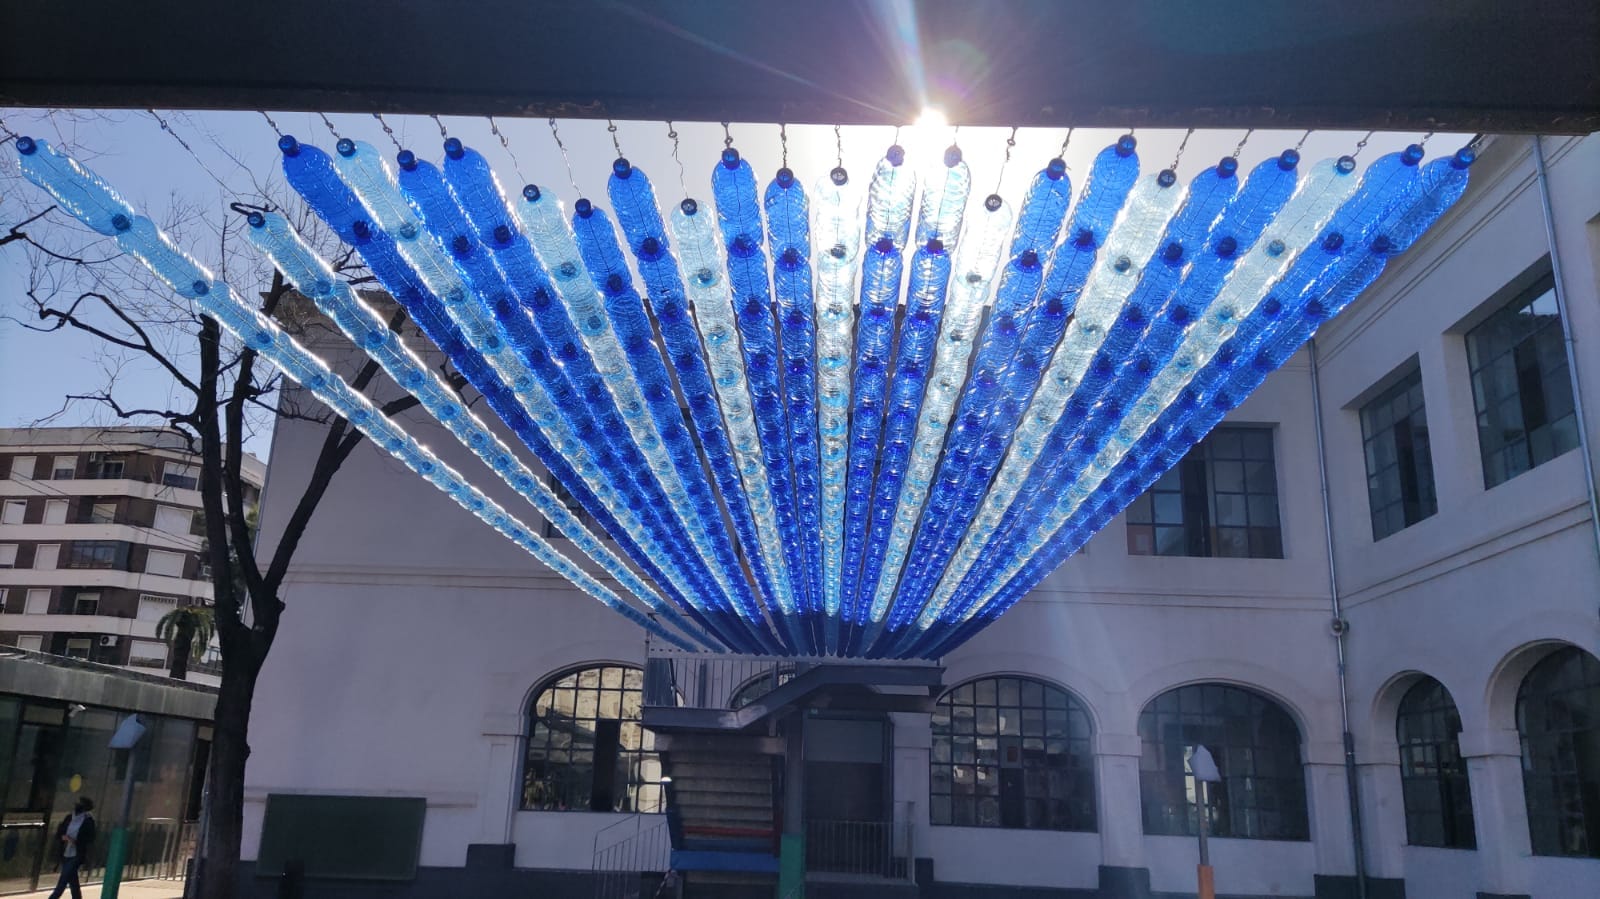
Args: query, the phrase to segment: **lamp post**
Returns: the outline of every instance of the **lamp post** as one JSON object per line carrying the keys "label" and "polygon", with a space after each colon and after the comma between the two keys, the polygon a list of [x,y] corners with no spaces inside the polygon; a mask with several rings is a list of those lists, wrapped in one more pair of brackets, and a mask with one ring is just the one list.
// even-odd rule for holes
{"label": "lamp post", "polygon": [[109,742],[109,748],[116,750],[127,750],[127,756],[123,798],[119,826],[112,831],[108,844],[107,860],[103,878],[101,895],[102,899],[117,899],[127,853],[131,816],[132,790],[136,748],[147,730],[136,714],[124,719]]}
{"label": "lamp post", "polygon": [[1208,784],[1221,782],[1221,775],[1210,752],[1203,745],[1195,744],[1189,759],[1189,767],[1196,784],[1199,863],[1197,868],[1198,890],[1198,899],[1214,899],[1215,895],[1213,872],[1209,859],[1208,844],[1208,805],[1207,800]]}

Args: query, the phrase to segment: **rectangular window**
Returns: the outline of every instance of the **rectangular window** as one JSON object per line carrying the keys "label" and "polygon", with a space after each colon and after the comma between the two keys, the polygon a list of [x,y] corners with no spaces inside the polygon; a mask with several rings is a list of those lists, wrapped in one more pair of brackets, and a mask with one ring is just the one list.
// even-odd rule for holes
{"label": "rectangular window", "polygon": [[88,638],[72,638],[67,640],[66,644],[65,657],[88,660],[92,651],[93,641]]}
{"label": "rectangular window", "polygon": [[198,484],[199,467],[171,461],[165,461],[163,465],[162,483],[167,486],[191,490],[196,489]]}
{"label": "rectangular window", "polygon": [[167,646],[161,642],[144,640],[132,640],[129,645],[129,664],[133,666],[152,668],[165,668],[167,661]]}
{"label": "rectangular window", "polygon": [[1130,554],[1203,557],[1282,558],[1272,428],[1256,426],[1219,426],[1127,509],[1127,539]]}
{"label": "rectangular window", "polygon": [[100,593],[80,593],[75,597],[73,612],[77,615],[95,615],[99,613],[98,605],[100,598]]}
{"label": "rectangular window", "polygon": [[112,502],[97,502],[92,504],[88,523],[99,524],[114,524],[116,517],[116,504]]}
{"label": "rectangular window", "polygon": [[18,553],[18,544],[0,544],[0,568],[13,568],[16,564]]}
{"label": "rectangular window", "polygon": [[53,461],[52,468],[52,480],[70,480],[75,477],[77,456],[56,456]]}
{"label": "rectangular window", "polygon": [[172,577],[183,577],[185,558],[185,554],[176,552],[169,552],[151,549],[148,553],[145,569],[145,573]]}
{"label": "rectangular window", "polygon": [[23,524],[26,512],[26,500],[6,500],[0,513],[0,523],[7,524]]}
{"label": "rectangular window", "polygon": [[0,614],[7,612],[7,605],[9,597],[9,590],[6,588],[0,588]]}
{"label": "rectangular window", "polygon": [[73,543],[68,553],[67,568],[113,569],[122,567],[125,563],[127,555],[127,544],[116,541],[78,541]]}
{"label": "rectangular window", "polygon": [[173,535],[188,536],[191,532],[194,514],[192,510],[168,506],[157,506],[154,518],[154,529]]}
{"label": "rectangular window", "polygon": [[[552,476],[548,482],[552,491],[568,510],[573,513],[584,526],[592,531],[596,530],[591,517],[561,483]],[[546,520],[544,531],[546,538],[559,538],[565,537],[552,521]]]}
{"label": "rectangular window", "polygon": [[47,588],[36,588],[27,590],[24,609],[25,614],[49,614],[51,590]]}
{"label": "rectangular window", "polygon": [[88,466],[86,470],[86,477],[93,479],[121,479],[124,475],[125,462],[122,458],[103,454],[90,454]]}
{"label": "rectangular window", "polygon": [[176,598],[147,594],[140,594],[137,615],[137,621],[158,622],[167,614],[175,610],[177,603]]}
{"label": "rectangular window", "polygon": [[33,634],[18,635],[16,646],[20,649],[36,652],[41,652],[43,648],[43,635]]}
{"label": "rectangular window", "polygon": [[13,457],[10,472],[10,480],[32,480],[34,475],[37,457],[30,455]]}
{"label": "rectangular window", "polygon": [[1365,405],[1360,411],[1373,539],[1379,540],[1435,514],[1437,505],[1420,370],[1415,370]]}
{"label": "rectangular window", "polygon": [[64,500],[49,500],[45,502],[43,524],[65,524],[68,510],[68,502]]}
{"label": "rectangular window", "polygon": [[1466,340],[1486,489],[1493,487],[1578,446],[1576,419],[1553,276],[1546,276],[1466,334]]}
{"label": "rectangular window", "polygon": [[32,567],[36,570],[52,570],[57,568],[59,563],[60,544],[39,544],[36,548]]}

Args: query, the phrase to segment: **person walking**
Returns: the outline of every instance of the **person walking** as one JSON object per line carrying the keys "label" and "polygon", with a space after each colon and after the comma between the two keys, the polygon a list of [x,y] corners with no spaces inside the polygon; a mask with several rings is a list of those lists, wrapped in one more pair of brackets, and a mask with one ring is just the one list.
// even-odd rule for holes
{"label": "person walking", "polygon": [[82,899],[79,877],[82,866],[91,860],[96,833],[96,824],[91,812],[95,804],[88,797],[80,797],[75,804],[73,814],[63,819],[58,829],[58,852],[60,860],[60,874],[56,885],[48,899],[59,899],[69,888],[73,899]]}

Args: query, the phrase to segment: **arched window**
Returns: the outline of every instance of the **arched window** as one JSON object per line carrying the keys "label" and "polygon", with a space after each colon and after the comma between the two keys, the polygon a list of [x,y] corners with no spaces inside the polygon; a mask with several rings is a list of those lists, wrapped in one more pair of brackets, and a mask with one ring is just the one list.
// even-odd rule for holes
{"label": "arched window", "polygon": [[1459,750],[1460,716],[1450,694],[1439,681],[1426,676],[1406,691],[1399,704],[1396,722],[1408,840],[1409,845],[1475,849],[1475,831],[1468,774]]}
{"label": "arched window", "polygon": [[639,669],[618,665],[600,665],[567,671],[541,685],[531,702],[521,808],[528,810],[567,810],[659,812],[663,810],[660,763],[653,749],[653,735],[641,727],[642,674]]}
{"label": "arched window", "polygon": [[1207,785],[1209,833],[1221,837],[1292,840],[1308,840],[1309,827],[1298,728],[1287,712],[1273,700],[1244,688],[1219,684],[1196,684],[1169,690],[1150,702],[1141,713],[1139,727],[1142,740],[1141,783],[1144,829],[1148,834],[1193,835],[1198,830],[1195,783],[1187,771],[1187,758],[1194,745],[1203,744],[1210,751],[1222,776],[1222,783]]}
{"label": "arched window", "polygon": [[968,682],[949,691],[940,699],[932,716],[931,778],[931,824],[1083,831],[1095,831],[1096,823],[1090,719],[1082,703],[1064,690],[1037,680],[1016,677],[991,677]]}
{"label": "arched window", "polygon": [[1553,653],[1530,669],[1518,692],[1517,723],[1521,738],[1525,792],[1532,850],[1537,855],[1600,858],[1600,660],[1576,647],[1569,647]]}

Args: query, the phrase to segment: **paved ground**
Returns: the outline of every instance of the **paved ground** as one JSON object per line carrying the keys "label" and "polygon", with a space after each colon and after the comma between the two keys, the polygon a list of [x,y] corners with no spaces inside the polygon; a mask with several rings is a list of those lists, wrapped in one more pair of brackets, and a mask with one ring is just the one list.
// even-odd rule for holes
{"label": "paved ground", "polygon": [[[123,883],[119,891],[119,899],[181,899],[184,882],[175,880],[140,880]],[[101,888],[99,884],[83,886],[83,899],[98,899],[101,895]],[[49,889],[37,892],[25,894],[16,894],[10,899],[46,899],[49,894]],[[54,888],[53,879],[49,887]],[[70,891],[64,894],[70,898]]]}

